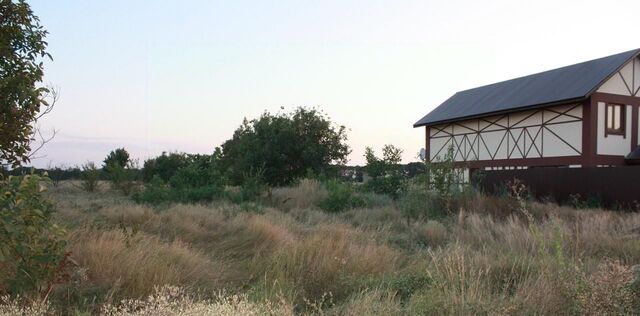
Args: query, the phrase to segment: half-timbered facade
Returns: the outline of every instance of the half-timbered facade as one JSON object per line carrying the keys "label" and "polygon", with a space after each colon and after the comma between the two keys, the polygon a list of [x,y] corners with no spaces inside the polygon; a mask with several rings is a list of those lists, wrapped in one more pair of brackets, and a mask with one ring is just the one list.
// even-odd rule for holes
{"label": "half-timbered facade", "polygon": [[426,156],[429,161],[437,162],[451,149],[455,162],[470,169],[523,169],[541,166],[565,167],[616,166],[637,162],[635,156],[629,155],[639,146],[640,132],[640,49],[627,52],[511,80],[459,92],[443,103],[416,123],[413,127],[424,127],[426,134]]}

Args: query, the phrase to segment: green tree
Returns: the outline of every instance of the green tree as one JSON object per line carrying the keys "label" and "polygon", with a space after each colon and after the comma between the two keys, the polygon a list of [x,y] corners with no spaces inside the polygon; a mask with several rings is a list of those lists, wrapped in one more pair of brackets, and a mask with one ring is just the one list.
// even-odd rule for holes
{"label": "green tree", "polygon": [[365,148],[365,158],[367,162],[365,169],[368,174],[371,178],[366,184],[366,188],[376,193],[383,194],[387,194],[394,198],[398,198],[406,189],[406,177],[403,169],[400,163],[403,150],[389,144],[383,147],[383,158],[378,158],[370,147]]}
{"label": "green tree", "polygon": [[310,172],[321,174],[332,164],[341,164],[346,163],[346,157],[351,152],[346,142],[346,127],[333,124],[327,116],[318,110],[301,107],[291,113],[283,114],[272,114],[265,112],[260,118],[249,121],[245,119],[242,124],[235,132],[232,138],[223,143],[221,162],[233,184],[240,184],[244,181],[244,177],[249,170],[263,170],[262,178],[268,185],[286,185]]}
{"label": "green tree", "polygon": [[81,172],[80,176],[81,180],[81,188],[88,192],[93,192],[97,190],[99,183],[101,170],[96,167],[95,163],[91,162],[86,162],[88,163],[83,164],[81,168]]}
{"label": "green tree", "polygon": [[34,131],[34,124],[42,107],[47,107],[46,95],[50,91],[44,87],[40,86],[43,76],[43,60],[51,57],[46,51],[47,43],[45,39],[47,32],[40,24],[38,17],[34,15],[29,5],[23,0],[14,1],[6,0],[0,0],[0,125],[3,129],[0,133],[0,163],[6,163],[16,166],[29,161],[30,145]]}
{"label": "green tree", "polygon": [[143,165],[142,174],[143,180],[146,182],[150,182],[156,174],[163,182],[168,182],[171,177],[181,168],[187,165],[189,161],[189,158],[187,154],[174,152],[168,154],[164,151],[160,156],[146,160]]}
{"label": "green tree", "polygon": [[130,156],[128,152],[123,148],[119,148],[111,151],[108,155],[103,162],[103,169],[108,171],[107,169],[111,166],[118,166],[123,168],[127,167],[130,162]]}

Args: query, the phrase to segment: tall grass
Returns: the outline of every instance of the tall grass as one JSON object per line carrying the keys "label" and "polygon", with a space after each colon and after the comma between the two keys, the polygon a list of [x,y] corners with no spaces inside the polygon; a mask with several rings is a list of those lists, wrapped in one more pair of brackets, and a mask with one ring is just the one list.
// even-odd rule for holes
{"label": "tall grass", "polygon": [[[640,264],[640,214],[612,212],[598,209],[580,210],[549,204],[525,202],[531,218],[522,215],[520,204],[510,199],[470,195],[455,201],[460,207],[457,213],[439,220],[426,219],[409,222],[392,203],[382,203],[378,206],[352,209],[336,214],[327,213],[315,207],[327,194],[318,182],[306,179],[294,187],[273,189],[261,213],[249,213],[236,205],[224,202],[207,205],[171,205],[158,208],[133,204],[120,196],[109,192],[87,193],[77,188],[61,185],[51,191],[59,206],[58,221],[71,230],[69,250],[86,277],[72,283],[59,286],[52,297],[53,306],[61,311],[86,310],[97,313],[107,303],[114,312],[129,305],[120,299],[135,299],[141,304],[159,295],[155,289],[164,286],[179,286],[187,302],[196,311],[230,307],[225,311],[266,311],[270,303],[281,314],[323,314],[356,315],[492,314],[509,315],[550,314],[559,315],[596,314],[638,314],[639,276],[633,267]],[[142,310],[157,311],[142,307],[119,314],[133,315]],[[244,306],[235,310],[231,306]]]}
{"label": "tall grass", "polygon": [[69,249],[80,266],[86,269],[89,282],[96,286],[106,287],[118,297],[136,297],[151,294],[154,286],[171,285],[178,285],[188,287],[202,287],[215,288],[220,285],[225,275],[225,267],[223,263],[215,261],[181,241],[163,242],[157,237],[141,233],[130,235],[118,230],[101,230],[83,229],[74,232],[71,237],[71,245]]}

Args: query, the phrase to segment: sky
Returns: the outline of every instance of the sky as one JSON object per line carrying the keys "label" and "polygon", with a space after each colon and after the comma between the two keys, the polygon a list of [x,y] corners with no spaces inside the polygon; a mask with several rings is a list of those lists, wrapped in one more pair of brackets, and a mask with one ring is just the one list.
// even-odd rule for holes
{"label": "sky", "polygon": [[424,129],[411,127],[415,122],[458,91],[601,57],[640,47],[640,1],[566,1],[560,0],[510,1],[315,1],[291,0],[269,1],[142,1],[30,0],[32,8],[50,34],[47,39],[53,61],[46,61],[44,83],[59,88],[59,100],[52,112],[39,122],[44,131],[58,130],[56,136],[40,153],[42,157],[31,162],[36,166],[74,166],[89,161],[100,163],[113,148],[125,147],[139,163],[164,151],[210,153],[230,137],[244,118],[257,118],[264,112],[292,111],[299,106],[317,107],[326,113],[332,121],[348,128],[348,142],[352,150],[349,165],[364,164],[364,147],[370,146],[379,153],[383,144],[393,144],[404,150],[403,162],[414,162],[425,141]]}

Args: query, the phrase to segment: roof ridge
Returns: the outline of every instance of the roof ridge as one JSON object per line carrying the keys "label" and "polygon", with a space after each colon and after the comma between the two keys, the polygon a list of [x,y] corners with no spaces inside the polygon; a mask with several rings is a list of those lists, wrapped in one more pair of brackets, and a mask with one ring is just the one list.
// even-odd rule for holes
{"label": "roof ridge", "polygon": [[551,69],[546,70],[531,74],[513,78],[500,81],[468,89],[457,91],[456,94],[462,92],[468,91],[481,88],[499,84],[507,82],[521,79],[535,76],[551,72],[565,69],[597,61],[621,55],[628,54],[635,51],[634,55],[640,53],[640,48],[636,48],[631,50],[607,56],[597,58],[573,64]]}

